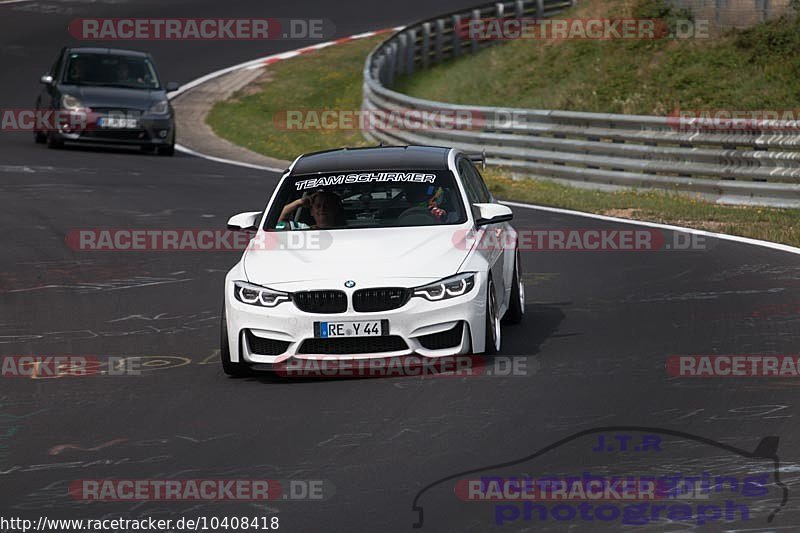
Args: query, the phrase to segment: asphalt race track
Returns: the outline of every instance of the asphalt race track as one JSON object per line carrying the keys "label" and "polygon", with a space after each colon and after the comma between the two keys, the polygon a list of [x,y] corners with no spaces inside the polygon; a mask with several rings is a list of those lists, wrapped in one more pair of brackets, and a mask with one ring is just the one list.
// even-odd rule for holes
{"label": "asphalt race track", "polygon": [[[526,376],[286,380],[270,376],[232,380],[222,373],[218,359],[222,280],[240,252],[76,252],[64,243],[70,230],[97,228],[223,228],[230,214],[262,209],[278,175],[181,155],[166,158],[113,149],[50,150],[33,142],[29,133],[1,132],[0,137],[0,225],[3,229],[0,265],[0,355],[75,355],[141,357],[148,363],[140,376],[40,379],[0,377],[0,515],[6,517],[91,518],[277,516],[284,531],[409,531],[420,516],[411,507],[419,490],[448,476],[520,459],[577,432],[612,426],[647,427],[646,434],[672,429],[752,452],[764,437],[779,436],[777,473],[788,492],[752,503],[751,521],[735,525],[740,529],[795,529],[800,523],[796,481],[800,466],[797,379],[682,379],[670,377],[664,367],[668,356],[692,354],[797,354],[800,343],[800,262],[797,255],[736,242],[708,239],[704,249],[633,252],[523,252],[528,304],[524,323],[504,328],[503,356],[524,356]],[[319,17],[335,21],[337,37],[395,25],[473,3],[453,0],[410,0],[398,3],[320,1],[49,1],[0,5],[0,108],[32,107],[40,75],[46,71],[61,46],[74,43],[65,30],[70,20],[81,17]],[[319,501],[223,502],[86,502],[68,496],[67,489],[75,479],[239,479],[324,480],[327,496]],[[607,472],[644,461],[663,470],[721,471],[734,475],[772,470],[774,464],[673,436],[682,445],[659,452],[590,452],[597,438],[590,435],[525,464],[519,472],[560,475],[587,470]],[[295,41],[197,43],[163,41],[120,45],[151,50],[165,79],[183,83],[224,66],[309,44]],[[483,531],[496,526],[492,504],[461,503],[453,495],[453,482],[446,481],[423,494],[425,531]],[[631,229],[630,225],[515,207],[515,227],[531,229]],[[525,522],[522,517],[503,528],[618,530],[612,522]],[[781,508],[769,525],[766,518],[777,504]],[[668,526],[649,524],[639,528],[665,531]]]}

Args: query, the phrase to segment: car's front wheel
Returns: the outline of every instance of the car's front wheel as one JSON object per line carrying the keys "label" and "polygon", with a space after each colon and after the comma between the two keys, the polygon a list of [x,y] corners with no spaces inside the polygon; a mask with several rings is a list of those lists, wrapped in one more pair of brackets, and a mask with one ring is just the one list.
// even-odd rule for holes
{"label": "car's front wheel", "polygon": [[223,370],[227,375],[235,377],[241,377],[249,374],[249,369],[246,364],[239,362],[232,362],[231,357],[228,339],[228,334],[226,316],[225,310],[223,305],[220,335],[220,351]]}
{"label": "car's front wheel", "polygon": [[165,156],[173,156],[175,152],[175,147],[174,143],[169,145],[161,147],[158,147],[157,150],[158,155]]}
{"label": "car's front wheel", "polygon": [[501,324],[500,318],[497,313],[497,309],[494,284],[490,276],[487,286],[487,299],[484,354],[489,355],[493,355],[500,351],[501,347]]}
{"label": "car's front wheel", "polygon": [[58,138],[55,133],[51,133],[46,136],[47,144],[48,148],[55,149],[60,149],[64,147],[64,141]]}
{"label": "car's front wheel", "polygon": [[35,143],[40,144],[45,144],[47,141],[47,136],[44,132],[38,131],[34,131],[34,139]]}
{"label": "car's front wheel", "polygon": [[515,253],[515,260],[512,283],[509,306],[503,317],[503,323],[516,324],[522,320],[525,310],[525,293],[524,282],[522,281],[520,257],[518,249]]}

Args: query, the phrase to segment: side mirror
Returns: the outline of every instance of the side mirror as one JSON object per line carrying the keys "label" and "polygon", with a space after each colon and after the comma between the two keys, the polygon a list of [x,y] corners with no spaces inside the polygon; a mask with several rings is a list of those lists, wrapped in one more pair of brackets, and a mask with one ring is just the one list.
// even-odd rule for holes
{"label": "side mirror", "polygon": [[48,74],[44,74],[46,75],[41,76],[40,81],[41,84],[48,85],[52,85],[53,81],[54,81],[52,76]]}
{"label": "side mirror", "polygon": [[476,226],[505,222],[512,220],[513,214],[510,208],[502,204],[490,203],[475,203],[471,205],[478,209],[478,216],[476,222]]}
{"label": "side mirror", "polygon": [[230,230],[243,231],[256,231],[262,212],[244,212],[236,215],[230,218],[227,223],[227,228]]}
{"label": "side mirror", "polygon": [[176,82],[168,82],[166,85],[166,92],[173,92],[179,90],[180,86],[181,85]]}

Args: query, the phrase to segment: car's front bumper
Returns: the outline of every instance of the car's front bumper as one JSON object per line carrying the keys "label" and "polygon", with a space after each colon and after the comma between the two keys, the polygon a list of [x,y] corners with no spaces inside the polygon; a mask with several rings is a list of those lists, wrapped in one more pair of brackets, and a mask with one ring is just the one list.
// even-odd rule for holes
{"label": "car's front bumper", "polygon": [[51,133],[58,139],[65,142],[142,146],[147,145],[155,147],[174,144],[175,134],[175,123],[173,117],[167,116],[163,118],[138,118],[138,127],[134,129],[101,128],[95,123],[89,124],[84,128],[71,129],[68,125]]}
{"label": "car's front bumper", "polygon": [[[476,273],[476,285],[468,294],[450,299],[434,302],[413,296],[402,308],[376,313],[348,311],[343,313],[327,314],[306,313],[298,309],[293,302],[284,302],[273,308],[264,308],[242,303],[234,298],[232,281],[226,281],[225,300],[229,347],[232,361],[258,365],[262,369],[268,369],[270,365],[284,364],[293,359],[356,360],[412,355],[435,358],[483,351],[485,334],[486,290],[485,278]],[[405,345],[403,349],[379,350],[364,353],[312,353],[303,345],[304,341],[314,338],[314,322],[374,321],[388,320],[390,336],[399,337]],[[257,353],[249,339],[278,341],[277,345],[286,349],[279,354],[269,355]],[[431,335],[450,333],[450,340],[460,332],[453,329],[461,326],[460,338],[444,347],[431,348]],[[353,291],[346,291],[350,302]],[[374,336],[361,339],[376,339]]]}

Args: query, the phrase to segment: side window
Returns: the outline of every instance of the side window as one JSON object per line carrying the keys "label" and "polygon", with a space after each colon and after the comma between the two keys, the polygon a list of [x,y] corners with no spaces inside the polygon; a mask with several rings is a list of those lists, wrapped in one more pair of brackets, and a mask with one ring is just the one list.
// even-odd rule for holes
{"label": "side window", "polygon": [[469,161],[462,158],[458,164],[458,170],[470,204],[483,202],[481,201],[479,191],[475,187],[474,179],[471,175],[471,171]]}
{"label": "side window", "polygon": [[476,190],[481,203],[492,203],[492,197],[490,192],[478,170],[471,161],[467,161],[469,179],[473,182],[473,186]]}

